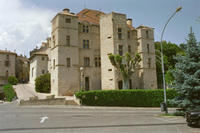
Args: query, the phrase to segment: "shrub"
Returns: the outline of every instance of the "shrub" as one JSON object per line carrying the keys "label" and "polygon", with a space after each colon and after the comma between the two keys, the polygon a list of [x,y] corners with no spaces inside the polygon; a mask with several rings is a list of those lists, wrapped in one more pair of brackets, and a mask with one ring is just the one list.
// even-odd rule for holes
{"label": "shrub", "polygon": [[[163,90],[157,89],[155,90],[100,90],[92,91],[78,92],[75,94],[77,98],[79,98],[81,101],[83,105],[94,106],[113,106],[140,107],[159,107],[161,102],[163,102],[164,93]],[[173,99],[177,94],[175,90],[169,89],[167,91],[167,98],[169,99]],[[168,106],[172,106],[170,105],[168,104]]]}
{"label": "shrub", "polygon": [[8,83],[12,85],[16,85],[18,83],[18,79],[17,78],[13,76],[9,76],[8,79]]}
{"label": "shrub", "polygon": [[3,89],[6,101],[12,102],[10,101],[14,100],[12,99],[16,97],[16,92],[14,90],[12,85],[10,84],[6,84],[8,85],[3,86]]}
{"label": "shrub", "polygon": [[43,75],[42,75],[36,78],[35,83],[35,88],[36,92],[45,93],[50,93],[51,84],[50,83],[50,74],[45,74]]}

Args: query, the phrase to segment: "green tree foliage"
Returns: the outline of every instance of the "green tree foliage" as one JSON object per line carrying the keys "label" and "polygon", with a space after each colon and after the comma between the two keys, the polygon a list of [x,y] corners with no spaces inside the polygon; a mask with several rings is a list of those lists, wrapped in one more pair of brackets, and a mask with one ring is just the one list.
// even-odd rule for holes
{"label": "green tree foliage", "polygon": [[3,91],[7,102],[8,100],[10,103],[13,99],[14,98],[16,97],[16,93],[13,88],[14,87],[10,84],[6,84],[8,85],[3,86]]}
{"label": "green tree foliage", "polygon": [[188,110],[195,109],[200,109],[200,44],[197,43],[194,33],[193,34],[192,29],[190,33],[188,36],[189,39],[187,40],[186,51],[186,55],[184,56],[177,56],[176,59],[178,63],[176,63],[175,68],[175,69],[173,72],[174,77],[176,77],[173,84],[173,88],[175,88],[178,94],[178,98],[177,96],[172,102],[173,103],[179,107],[186,111]]}
{"label": "green tree foliage", "polygon": [[8,79],[8,83],[14,85],[16,85],[18,83],[18,79],[17,78],[13,76],[9,76]]}
{"label": "green tree foliage", "polygon": [[133,59],[129,53],[126,53],[125,56],[124,56],[109,54],[109,58],[111,63],[120,73],[122,77],[123,83],[123,89],[129,89],[129,80],[132,75],[135,71],[136,68],[141,60],[141,58],[139,54],[136,54],[134,58]]}
{"label": "green tree foliage", "polygon": [[50,93],[51,86],[50,79],[50,74],[48,73],[49,74],[45,74],[40,76],[35,79],[35,88],[36,92],[45,93]]}
{"label": "green tree foliage", "polygon": [[173,74],[173,70],[168,70],[165,75],[165,78],[166,82],[169,86],[170,88],[172,84],[175,78],[174,78]]}
{"label": "green tree foliage", "polygon": [[[164,41],[162,42],[163,46],[164,63],[165,72],[170,71],[168,70],[174,69],[176,63],[176,59],[175,61],[174,56],[178,55],[180,55],[178,54],[183,55],[184,51],[184,50],[177,45],[173,43]],[[161,52],[160,54],[161,49],[161,45],[160,42],[155,42],[156,58],[156,66],[157,76],[158,86],[161,87],[162,87],[162,82],[163,84],[162,78],[163,80],[162,75],[161,58]]]}

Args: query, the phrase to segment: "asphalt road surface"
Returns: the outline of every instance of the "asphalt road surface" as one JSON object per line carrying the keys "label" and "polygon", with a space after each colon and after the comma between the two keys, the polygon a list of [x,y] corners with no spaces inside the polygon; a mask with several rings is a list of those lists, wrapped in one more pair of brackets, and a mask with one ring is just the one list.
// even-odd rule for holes
{"label": "asphalt road surface", "polygon": [[166,117],[160,116],[160,108],[119,108],[109,107],[111,108],[103,107],[91,107],[69,106],[34,106],[30,107],[26,106],[19,106],[15,103],[10,104],[0,104],[0,133],[63,133],[200,133],[200,129],[196,128],[191,128],[187,126],[183,117]]}

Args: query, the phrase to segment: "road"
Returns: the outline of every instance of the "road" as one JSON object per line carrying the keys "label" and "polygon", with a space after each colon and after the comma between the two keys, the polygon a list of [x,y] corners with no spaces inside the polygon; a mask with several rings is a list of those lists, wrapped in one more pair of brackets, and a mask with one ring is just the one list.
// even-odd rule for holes
{"label": "road", "polygon": [[[94,107],[72,106],[34,106],[30,107],[24,106],[19,106],[14,103],[10,104],[0,104],[0,132],[3,133],[41,133],[79,133],[200,133],[200,129],[187,127],[186,123],[184,118],[180,117],[166,117],[160,116],[160,109],[156,108],[155,109],[149,108],[135,108],[101,107]],[[41,121],[42,117],[44,118],[42,124]]]}

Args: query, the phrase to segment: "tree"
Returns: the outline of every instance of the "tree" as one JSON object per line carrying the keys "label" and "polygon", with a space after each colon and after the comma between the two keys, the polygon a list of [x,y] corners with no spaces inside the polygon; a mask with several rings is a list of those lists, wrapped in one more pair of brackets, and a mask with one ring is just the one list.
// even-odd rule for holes
{"label": "tree", "polygon": [[173,84],[173,88],[175,88],[178,94],[178,96],[174,99],[171,102],[184,110],[184,111],[196,109],[200,109],[200,44],[198,44],[195,38],[195,36],[191,28],[191,31],[188,36],[189,39],[187,40],[186,49],[185,53],[186,52],[185,56],[177,56],[176,58],[177,62],[175,66],[175,70],[173,72],[173,76],[176,77]]}
{"label": "tree", "polygon": [[141,60],[141,58],[139,54],[136,54],[134,58],[133,59],[129,53],[126,53],[125,56],[116,55],[110,54],[108,55],[111,63],[120,73],[122,77],[123,85],[123,89],[129,89],[129,80],[132,75],[135,71],[138,65]]}
{"label": "tree", "polygon": [[168,84],[168,87],[172,87],[171,86],[175,78],[174,77],[172,71],[174,70],[168,70],[165,75],[165,79],[167,84]]}
{"label": "tree", "polygon": [[8,79],[8,83],[12,85],[16,85],[18,83],[18,79],[14,76],[9,76]]}
{"label": "tree", "polygon": [[[164,60],[164,64],[165,72],[170,71],[168,70],[174,69],[176,63],[176,59],[175,61],[174,56],[176,56],[180,54],[183,55],[184,51],[183,49],[182,49],[176,44],[169,42],[164,41],[162,42],[163,46],[163,50]],[[161,56],[161,52],[160,54],[161,47],[160,42],[155,42],[156,56],[156,64],[157,78],[158,86],[161,87],[162,87],[162,82],[163,84],[162,78],[163,80],[162,75],[161,58],[160,60]]]}
{"label": "tree", "polygon": [[50,76],[52,76],[48,73],[43,75],[42,75],[36,78],[35,81],[35,88],[36,92],[45,93],[50,93],[51,85],[50,80]]}

